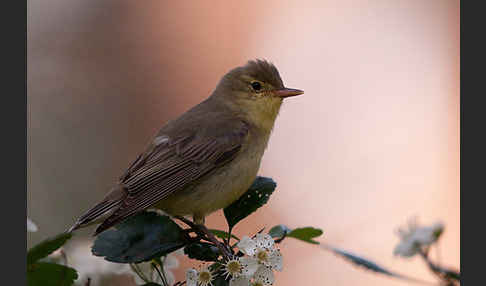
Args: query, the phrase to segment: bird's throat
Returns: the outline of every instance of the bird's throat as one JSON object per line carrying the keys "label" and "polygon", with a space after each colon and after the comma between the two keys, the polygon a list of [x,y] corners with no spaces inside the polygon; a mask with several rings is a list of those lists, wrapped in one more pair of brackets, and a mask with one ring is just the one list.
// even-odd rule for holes
{"label": "bird's throat", "polygon": [[245,109],[245,120],[264,132],[270,133],[272,131],[274,124],[279,112],[282,103],[282,99],[272,98],[266,99],[261,99],[251,108]]}

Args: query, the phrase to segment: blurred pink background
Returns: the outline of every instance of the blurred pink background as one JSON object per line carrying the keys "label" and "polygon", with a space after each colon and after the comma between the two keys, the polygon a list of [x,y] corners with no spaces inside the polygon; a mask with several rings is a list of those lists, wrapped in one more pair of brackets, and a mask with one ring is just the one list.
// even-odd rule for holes
{"label": "blurred pink background", "polygon": [[[242,236],[282,222],[290,227],[315,226],[325,230],[320,241],[363,255],[398,272],[433,282],[434,278],[418,258],[404,259],[393,257],[392,252],[399,240],[394,231],[415,215],[423,225],[441,220],[446,227],[440,242],[440,261],[446,266],[460,268],[459,117],[459,1],[430,0],[390,1],[247,1],[238,3],[226,1],[99,1],[49,0],[28,2],[28,216],[36,222],[41,231],[28,235],[28,246],[65,229],[85,210],[98,201],[163,123],[180,114],[207,97],[223,74],[250,59],[263,58],[275,62],[286,86],[305,90],[304,96],[286,100],[279,116],[259,173],[274,179],[279,186],[268,204],[236,228],[236,232]],[[407,283],[366,272],[315,246],[289,239],[280,246],[284,257],[284,272],[277,274],[276,285],[403,285]],[[217,212],[208,219],[209,226],[225,228],[222,212]],[[179,280],[189,262],[184,260],[177,273]],[[91,228],[75,238],[90,237]]]}

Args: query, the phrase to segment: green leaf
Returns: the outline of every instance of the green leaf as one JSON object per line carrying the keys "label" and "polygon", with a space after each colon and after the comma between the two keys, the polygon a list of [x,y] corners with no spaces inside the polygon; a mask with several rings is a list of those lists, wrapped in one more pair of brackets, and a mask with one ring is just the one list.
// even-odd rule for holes
{"label": "green leaf", "polygon": [[236,201],[229,206],[224,209],[224,214],[228,223],[230,230],[240,221],[245,218],[252,213],[265,204],[268,200],[270,196],[274,191],[276,187],[276,183],[270,178],[262,177],[257,177],[253,183],[247,191]]}
{"label": "green leaf", "polygon": [[72,285],[78,276],[76,271],[72,268],[68,267],[58,264],[43,262],[36,263],[27,265],[27,286],[67,286]]}
{"label": "green leaf", "polygon": [[329,245],[325,245],[321,244],[321,248],[330,251],[355,265],[374,272],[380,274],[386,275],[392,277],[416,283],[425,284],[430,284],[430,283],[408,276],[404,275],[388,270],[369,259],[359,256],[348,251],[343,250]]}
{"label": "green leaf", "polygon": [[30,249],[27,254],[27,264],[31,264],[47,256],[59,248],[66,243],[66,241],[72,237],[72,233],[62,233],[55,236],[56,237],[49,238],[43,241]]}
{"label": "green leaf", "polygon": [[314,244],[318,244],[320,243],[312,239],[313,238],[317,237],[323,234],[323,232],[321,229],[317,229],[312,227],[302,227],[304,228],[299,228],[292,230],[289,234],[288,232],[287,237],[290,237],[294,238],[310,243]]}
{"label": "green leaf", "polygon": [[[229,237],[229,233],[227,232],[215,229],[209,229],[209,231],[213,233],[216,236],[223,239],[227,239]],[[239,238],[232,234],[231,233],[231,237],[237,240],[241,240]]]}
{"label": "green leaf", "polygon": [[286,226],[281,224],[273,227],[272,227],[268,233],[272,238],[282,238],[288,235],[291,231],[293,231]]}
{"label": "green leaf", "polygon": [[188,245],[184,248],[184,253],[188,255],[189,257],[190,258],[199,260],[204,261],[217,261],[217,260],[220,255],[219,249],[215,246],[208,243],[200,242],[196,243],[192,243]]}
{"label": "green leaf", "polygon": [[391,272],[380,266],[374,262],[368,259],[358,256],[347,251],[342,250],[334,247],[328,247],[324,249],[329,249],[335,253],[336,254],[346,259],[354,264],[358,266],[361,266],[371,271],[391,276],[396,276],[395,274]]}
{"label": "green leaf", "polygon": [[99,234],[92,248],[92,253],[97,256],[104,256],[106,260],[121,263],[137,263],[151,260],[151,259],[162,256],[181,248],[187,244],[182,228],[167,216],[160,215],[154,212],[150,212],[144,211],[126,220],[113,229],[108,230]]}
{"label": "green leaf", "polygon": [[222,276],[217,276],[212,282],[213,286],[229,286],[229,281],[225,280],[226,279]]}
{"label": "green leaf", "polygon": [[316,228],[310,227],[305,227],[299,228],[292,230],[284,225],[280,224],[272,227],[268,233],[272,238],[280,239],[286,237],[290,237],[295,238],[309,243],[316,244],[320,243],[312,239],[319,236],[323,234],[322,230]]}

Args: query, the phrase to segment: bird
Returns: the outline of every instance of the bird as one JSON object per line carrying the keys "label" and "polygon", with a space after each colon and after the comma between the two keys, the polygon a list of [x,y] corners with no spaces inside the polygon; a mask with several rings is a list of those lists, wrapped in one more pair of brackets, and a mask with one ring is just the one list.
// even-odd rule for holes
{"label": "bird", "polygon": [[303,94],[302,90],[285,87],[278,70],[273,63],[263,59],[255,59],[230,70],[222,77],[214,90],[207,98],[184,113],[177,118],[167,122],[151,139],[148,145],[128,167],[104,198],[76,220],[68,232],[98,223],[94,236],[149,208],[159,209],[172,216],[186,217],[191,215],[195,225],[204,225],[205,217],[218,210],[226,207],[241,197],[248,189],[255,179],[274,124],[284,99]]}

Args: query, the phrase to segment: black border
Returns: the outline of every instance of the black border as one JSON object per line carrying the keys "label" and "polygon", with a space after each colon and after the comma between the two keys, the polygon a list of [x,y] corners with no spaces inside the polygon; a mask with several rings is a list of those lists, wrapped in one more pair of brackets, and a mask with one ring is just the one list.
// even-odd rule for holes
{"label": "black border", "polygon": [[[15,150],[11,155],[15,161],[16,168],[20,169],[21,176],[26,179],[16,181],[16,183],[23,182],[21,185],[24,191],[22,192],[18,191],[17,194],[20,194],[19,201],[23,202],[25,218],[18,216],[18,218],[14,224],[16,230],[23,233],[23,242],[22,248],[26,255],[20,259],[20,255],[16,255],[20,261],[22,258],[22,274],[14,276],[19,283],[18,285],[27,285],[26,270],[27,272],[25,259],[27,252],[26,246],[27,244],[26,222],[27,212],[27,17],[28,13],[27,6],[27,1],[17,1],[20,5],[19,8],[23,10],[22,16],[17,18],[18,24],[16,23],[23,33],[18,34],[19,47],[17,51],[21,60],[22,64],[18,64],[19,69],[16,73],[23,82],[23,91],[19,93],[16,97],[22,107],[16,117],[15,121],[24,126],[24,129],[20,126],[15,130],[16,137],[21,137],[21,144],[17,143]],[[21,244],[22,240],[18,239],[14,237],[15,243]],[[9,190],[14,190],[14,185]],[[15,59],[18,57],[13,57],[11,58]],[[18,157],[20,153],[20,158]]]}
{"label": "black border", "polygon": [[486,161],[484,150],[486,146],[485,133],[485,125],[486,121],[484,117],[486,105],[480,101],[486,96],[484,85],[485,64],[484,55],[486,48],[484,37],[485,18],[484,11],[477,1],[460,1],[460,8],[460,147],[460,228],[461,252],[460,257],[461,285],[484,285],[484,278],[480,277],[484,269],[484,221],[486,200],[482,197],[485,193],[484,181],[485,173],[484,165]]}
{"label": "black border", "polygon": [[[3,31],[2,45],[3,55],[2,96],[2,123],[3,127],[2,132],[2,166],[4,170],[2,174],[3,185],[1,189],[2,215],[3,219],[2,234],[2,242],[4,269],[8,276],[3,280],[4,284],[17,285],[27,285],[26,270],[27,237],[26,228],[27,206],[27,1],[13,1],[4,6],[1,26]],[[23,209],[24,216],[18,214]]]}

